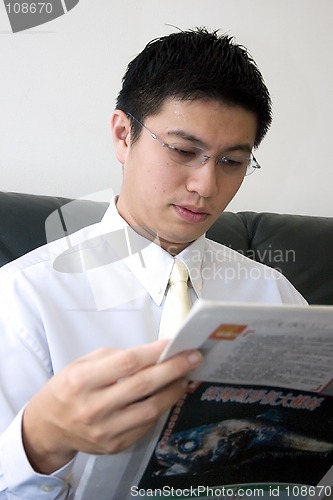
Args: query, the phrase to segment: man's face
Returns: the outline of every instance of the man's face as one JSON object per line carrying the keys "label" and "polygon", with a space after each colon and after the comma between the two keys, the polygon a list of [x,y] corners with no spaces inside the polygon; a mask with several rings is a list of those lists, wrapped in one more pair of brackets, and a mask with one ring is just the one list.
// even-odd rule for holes
{"label": "man's face", "polygon": [[[226,174],[221,165],[215,163],[213,158],[198,167],[191,167],[174,162],[170,156],[168,149],[152,138],[149,132],[143,127],[137,141],[131,145],[128,118],[120,112],[124,126],[122,143],[119,137],[115,142],[117,155],[124,168],[123,182],[117,206],[120,213],[131,226],[138,228],[148,228],[159,237],[162,247],[175,255],[208,230],[225,209],[240,187],[243,178]],[[250,153],[254,144],[257,125],[255,114],[241,107],[224,104],[218,101],[202,99],[181,101],[177,99],[171,99],[165,102],[160,112],[147,118],[144,124],[167,144],[180,143],[186,147],[199,146],[204,149],[205,154],[220,158],[233,151],[246,152]]]}

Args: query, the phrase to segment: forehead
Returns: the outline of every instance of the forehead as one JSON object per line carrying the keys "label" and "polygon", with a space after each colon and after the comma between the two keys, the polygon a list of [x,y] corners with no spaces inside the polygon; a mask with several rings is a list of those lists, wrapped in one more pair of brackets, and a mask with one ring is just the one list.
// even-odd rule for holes
{"label": "forehead", "polygon": [[257,119],[254,113],[240,106],[226,103],[217,100],[209,99],[181,100],[183,99],[172,98],[165,101],[159,112],[146,118],[145,123],[149,128],[150,126],[155,133],[162,133],[168,136],[182,132],[199,139],[202,143],[208,147],[213,147],[230,146],[232,142],[246,142],[253,146],[255,140],[257,128]]}

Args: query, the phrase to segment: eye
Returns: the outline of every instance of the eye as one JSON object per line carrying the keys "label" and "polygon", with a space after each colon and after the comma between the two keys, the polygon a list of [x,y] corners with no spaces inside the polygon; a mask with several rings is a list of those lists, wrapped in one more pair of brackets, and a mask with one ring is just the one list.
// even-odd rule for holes
{"label": "eye", "polygon": [[181,165],[192,166],[194,167],[201,164],[203,161],[203,151],[196,147],[192,146],[188,144],[176,143],[168,145],[164,145],[167,146],[171,159],[176,163]]}
{"label": "eye", "polygon": [[189,149],[190,148],[183,147],[180,145],[170,145],[168,146],[170,150],[171,151],[177,155],[181,156],[185,158],[191,159],[196,157],[197,156],[197,152],[198,151]]}
{"label": "eye", "polygon": [[246,168],[250,160],[249,157],[230,156],[226,156],[217,160],[217,163],[226,168],[229,168],[235,170],[239,169]]}

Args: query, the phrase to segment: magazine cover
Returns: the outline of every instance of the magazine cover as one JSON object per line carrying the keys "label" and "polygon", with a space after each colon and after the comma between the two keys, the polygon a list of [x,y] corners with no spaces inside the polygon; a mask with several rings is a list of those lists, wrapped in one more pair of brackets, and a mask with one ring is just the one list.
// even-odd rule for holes
{"label": "magazine cover", "polygon": [[[181,498],[180,491],[186,491],[186,498],[190,487],[195,497],[200,490],[205,497],[216,488],[216,497],[231,498],[229,487],[233,488],[236,496],[239,489],[243,492],[252,488],[262,497],[265,491],[271,496],[280,496],[283,492],[289,497],[307,497],[312,490],[315,498],[320,490],[309,489],[310,485],[317,486],[333,464],[333,398],[304,391],[296,391],[271,387],[222,384],[196,381],[189,383],[187,392],[170,413],[145,470],[138,485],[139,490],[159,490],[167,492],[166,496],[170,497],[172,491],[177,491],[177,497]],[[323,487],[321,493],[331,493]],[[301,485],[309,486],[301,491]]]}

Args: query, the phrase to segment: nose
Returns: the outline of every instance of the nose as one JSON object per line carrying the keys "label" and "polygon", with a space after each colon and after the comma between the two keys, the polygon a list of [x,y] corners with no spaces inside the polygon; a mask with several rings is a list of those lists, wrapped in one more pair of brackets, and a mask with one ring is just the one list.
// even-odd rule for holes
{"label": "nose", "polygon": [[188,191],[198,193],[200,197],[207,198],[214,196],[218,193],[218,166],[213,158],[211,158],[206,162],[198,167],[194,167],[191,169],[189,171],[187,182],[187,187]]}

